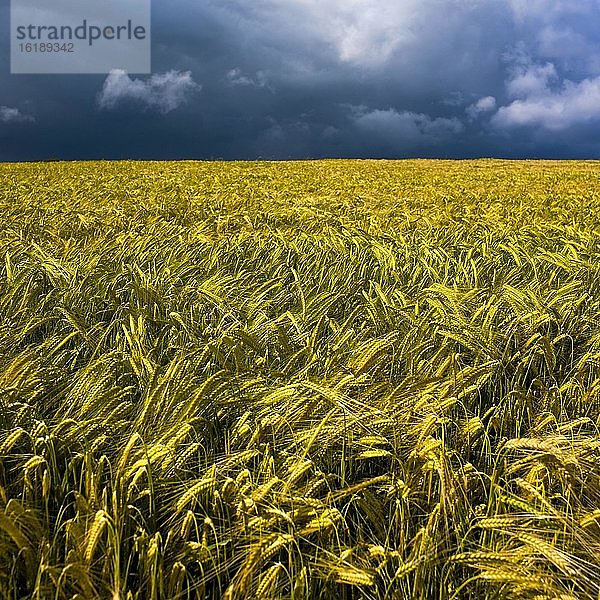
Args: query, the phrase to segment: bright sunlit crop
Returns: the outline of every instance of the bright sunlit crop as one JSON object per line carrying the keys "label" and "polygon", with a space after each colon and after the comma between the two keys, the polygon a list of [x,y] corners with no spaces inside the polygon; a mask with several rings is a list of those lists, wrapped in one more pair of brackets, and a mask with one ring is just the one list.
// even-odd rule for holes
{"label": "bright sunlit crop", "polygon": [[600,165],[592,162],[319,161],[271,163],[131,162],[0,164],[0,597],[10,599],[203,599],[463,599],[598,600],[600,589]]}

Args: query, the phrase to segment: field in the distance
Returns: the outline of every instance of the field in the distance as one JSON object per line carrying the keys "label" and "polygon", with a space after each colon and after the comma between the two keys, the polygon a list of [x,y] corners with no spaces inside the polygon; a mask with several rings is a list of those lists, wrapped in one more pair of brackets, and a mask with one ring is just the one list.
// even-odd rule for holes
{"label": "field in the distance", "polygon": [[0,164],[0,598],[150,600],[199,598],[380,599],[458,600],[465,599],[598,600],[600,588],[600,162],[538,162],[329,161],[282,163],[68,163]]}

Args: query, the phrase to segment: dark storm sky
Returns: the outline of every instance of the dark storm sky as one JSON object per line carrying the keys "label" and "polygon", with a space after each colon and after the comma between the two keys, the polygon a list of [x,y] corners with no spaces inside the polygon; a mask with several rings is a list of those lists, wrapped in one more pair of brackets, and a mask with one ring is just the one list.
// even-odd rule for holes
{"label": "dark storm sky", "polygon": [[[415,157],[456,157],[493,156],[512,157],[600,158],[600,0],[154,0],[152,20],[152,76],[130,76],[126,74],[57,76],[9,75],[8,25],[0,31],[0,160],[123,158],[196,158]],[[8,23],[8,0],[0,0],[0,23]]]}

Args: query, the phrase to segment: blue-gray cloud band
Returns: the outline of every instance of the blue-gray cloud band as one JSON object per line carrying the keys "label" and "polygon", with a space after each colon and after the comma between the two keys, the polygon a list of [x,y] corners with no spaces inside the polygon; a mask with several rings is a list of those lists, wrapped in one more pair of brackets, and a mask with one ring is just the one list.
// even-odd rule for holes
{"label": "blue-gray cloud band", "polygon": [[[411,156],[600,157],[600,4],[594,0],[329,0],[235,0],[194,3],[189,0],[155,4],[152,27],[154,76],[136,77],[118,71],[105,76],[12,76],[8,75],[8,39],[0,38],[0,160],[47,158],[292,158],[333,156],[398,157]],[[7,14],[7,5],[1,4],[2,17]]]}

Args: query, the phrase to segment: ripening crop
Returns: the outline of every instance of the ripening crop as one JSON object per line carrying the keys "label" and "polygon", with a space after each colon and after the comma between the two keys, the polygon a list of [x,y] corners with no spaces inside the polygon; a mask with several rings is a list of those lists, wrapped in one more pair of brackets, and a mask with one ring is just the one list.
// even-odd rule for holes
{"label": "ripening crop", "polygon": [[268,163],[128,162],[0,164],[0,598],[143,600],[227,599],[599,600],[600,586],[600,163],[482,161],[320,161]]}

